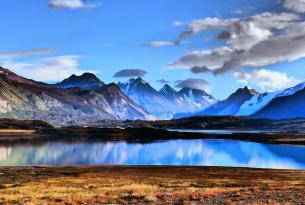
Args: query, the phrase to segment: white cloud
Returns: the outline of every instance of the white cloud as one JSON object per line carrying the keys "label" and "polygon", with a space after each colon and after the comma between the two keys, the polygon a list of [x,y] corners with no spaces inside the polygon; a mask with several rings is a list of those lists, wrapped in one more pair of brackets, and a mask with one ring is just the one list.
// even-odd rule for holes
{"label": "white cloud", "polygon": [[265,91],[274,90],[279,90],[294,86],[301,82],[301,81],[295,78],[291,77],[290,77],[285,73],[283,73],[266,69],[261,69],[259,70],[255,70],[249,73],[247,73],[239,71],[234,73],[234,77],[238,79],[238,82],[244,83],[248,84],[252,86],[256,86]]}
{"label": "white cloud", "polygon": [[208,18],[201,20],[195,20],[189,23],[176,23],[176,25],[188,26],[188,30],[184,31],[180,36],[178,40],[182,40],[189,35],[196,34],[208,30],[221,30],[217,39],[226,41],[227,45],[200,51],[194,51],[185,55],[170,65],[173,67],[191,68],[196,66],[209,68],[216,74],[225,72],[233,68],[244,67],[254,67],[265,66],[281,62],[296,60],[305,57],[305,44],[303,43],[305,39],[305,23],[301,17],[295,14],[289,13],[268,13],[268,12],[245,18],[222,19],[216,18]]}
{"label": "white cloud", "polygon": [[247,6],[245,7],[244,7],[237,9],[232,10],[231,13],[234,14],[239,15],[252,13],[257,10],[256,9],[255,7]]}
{"label": "white cloud", "polygon": [[0,65],[24,77],[35,80],[40,81],[60,81],[68,77],[73,74],[80,75],[86,72],[95,72],[91,70],[84,70],[79,67],[79,62],[80,56],[72,55],[65,55],[67,56],[62,56],[43,58],[35,62],[31,63],[23,63],[17,62],[10,60],[5,61]]}
{"label": "white cloud", "polygon": [[96,3],[87,3],[82,0],[49,0],[49,5],[51,8],[62,9],[86,9],[95,8],[99,5]]}
{"label": "white cloud", "polygon": [[153,41],[149,43],[144,46],[153,47],[161,47],[168,46],[172,46],[176,45],[175,42],[165,41]]}
{"label": "white cloud", "polygon": [[234,77],[238,79],[237,82],[248,84],[248,80],[249,82],[252,78],[253,77],[249,74],[244,72],[238,71],[236,72],[234,72]]}
{"label": "white cloud", "polygon": [[300,13],[305,13],[305,0],[285,0],[283,5],[284,7],[284,8]]}
{"label": "white cloud", "polygon": [[39,49],[26,50],[18,51],[12,51],[0,52],[0,57],[5,58],[12,58],[25,57],[29,56],[38,55],[47,54],[52,52],[56,49],[54,48],[41,48]]}

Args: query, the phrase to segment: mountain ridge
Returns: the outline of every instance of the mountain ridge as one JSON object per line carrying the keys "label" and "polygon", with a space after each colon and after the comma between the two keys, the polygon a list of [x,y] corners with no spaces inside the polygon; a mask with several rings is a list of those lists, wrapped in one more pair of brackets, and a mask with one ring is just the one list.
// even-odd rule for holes
{"label": "mountain ridge", "polygon": [[[22,77],[8,70],[1,67],[0,70],[0,114],[2,118],[10,118],[24,120],[43,120],[55,126],[80,125],[87,126],[94,122],[101,120],[113,120],[136,119],[151,119],[151,117],[148,113],[120,91],[117,86],[111,85],[112,89],[111,95],[106,89],[108,87],[103,88],[104,86],[95,91],[91,90],[84,90],[79,88],[65,89],[57,88],[56,86],[30,80]],[[94,98],[87,99],[88,96],[94,96]]]}
{"label": "mountain ridge", "polygon": [[211,116],[216,115],[214,116],[220,115],[227,116],[225,115],[231,116],[229,115],[233,116],[239,111],[240,107],[244,102],[248,100],[253,96],[257,94],[257,93],[258,92],[253,89],[249,89],[246,85],[244,88],[240,88],[238,89],[227,98],[223,100],[219,101],[203,110],[197,113],[192,114],[186,113],[180,113],[174,117],[177,118],[195,116]]}
{"label": "mountain ridge", "polygon": [[214,103],[215,99],[204,91],[186,88],[182,89],[178,92],[167,84],[162,87],[159,91],[155,90],[151,85],[141,78],[133,78],[125,83],[119,82],[118,85],[124,93],[140,105],[146,110],[160,119],[171,119],[174,114],[181,112],[187,111],[192,113],[204,108]]}

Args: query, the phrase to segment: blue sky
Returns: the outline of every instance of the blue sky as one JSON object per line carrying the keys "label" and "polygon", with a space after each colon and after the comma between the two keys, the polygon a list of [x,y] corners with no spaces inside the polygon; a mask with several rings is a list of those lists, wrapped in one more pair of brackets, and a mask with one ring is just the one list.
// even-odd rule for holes
{"label": "blue sky", "polygon": [[[94,71],[100,79],[107,83],[128,80],[124,79],[112,78],[115,73],[123,69],[142,69],[147,71],[145,79],[155,87],[159,89],[163,85],[155,81],[162,79],[169,80],[174,87],[176,81],[191,78],[202,79],[210,83],[206,89],[219,99],[224,98],[239,87],[247,85],[261,91],[280,89],[298,83],[304,79],[305,73],[303,56],[288,62],[286,60],[261,66],[240,66],[237,71],[247,75],[243,78],[238,75],[234,69],[217,76],[209,72],[197,74],[191,73],[190,68],[181,68],[184,66],[167,66],[190,52],[205,50],[226,45],[227,41],[215,40],[215,36],[219,33],[218,29],[201,32],[183,39],[183,43],[179,45],[157,47],[147,46],[150,42],[157,41],[173,42],[178,38],[179,34],[185,30],[185,26],[175,26],[173,22],[190,22],[196,19],[205,19],[210,16],[221,19],[238,18],[243,18],[266,12],[280,13],[284,11],[283,2],[276,0],[156,0],[109,0],[85,1],[75,0],[91,7],[77,8],[55,8],[51,6],[52,0],[11,0],[0,2],[0,10],[2,17],[0,39],[0,64],[26,77],[48,82],[56,82],[73,73],[79,74],[86,71]],[[272,86],[265,82],[256,83],[262,79],[256,76],[267,75],[270,79],[275,76],[277,84]],[[53,0],[58,2],[67,0]],[[297,14],[303,16],[302,12]]]}

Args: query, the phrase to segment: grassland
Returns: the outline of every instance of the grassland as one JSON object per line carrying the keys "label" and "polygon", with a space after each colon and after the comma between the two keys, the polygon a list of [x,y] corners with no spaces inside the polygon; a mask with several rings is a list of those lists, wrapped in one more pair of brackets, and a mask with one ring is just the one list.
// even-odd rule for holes
{"label": "grassland", "polygon": [[2,204],[302,204],[305,200],[305,171],[273,170],[237,168],[193,167],[152,167],[122,166],[89,166],[85,167],[0,167],[0,200]]}

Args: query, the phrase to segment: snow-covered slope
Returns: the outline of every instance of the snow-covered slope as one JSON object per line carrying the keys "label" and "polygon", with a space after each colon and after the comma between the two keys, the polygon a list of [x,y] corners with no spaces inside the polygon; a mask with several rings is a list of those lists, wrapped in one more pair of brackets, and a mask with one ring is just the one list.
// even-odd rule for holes
{"label": "snow-covered slope", "polygon": [[305,118],[305,111],[304,107],[305,101],[305,88],[301,85],[299,85],[295,87],[294,88],[285,90],[284,92],[279,94],[278,96],[273,99],[265,106],[257,112],[252,115],[252,116],[260,118],[278,119],[299,118]]}
{"label": "snow-covered slope", "polygon": [[278,91],[262,93],[263,94],[257,94],[247,101],[241,106],[239,112],[235,115],[242,116],[246,116],[251,115],[259,111],[266,106],[274,99],[278,97],[288,96],[292,95],[301,90],[305,88],[305,83],[301,83],[293,87]]}
{"label": "snow-covered slope", "polygon": [[215,104],[211,106],[199,113],[196,114],[199,115],[236,115],[239,111],[242,104],[250,99],[255,95],[258,93],[254,90],[247,87],[245,87],[239,89],[228,97],[228,98]]}
{"label": "snow-covered slope", "polygon": [[247,101],[243,103],[239,110],[239,112],[235,115],[240,116],[247,116],[252,114],[258,111],[265,106],[281,92],[278,91],[276,92],[270,92],[259,94],[254,95],[252,98]]}

